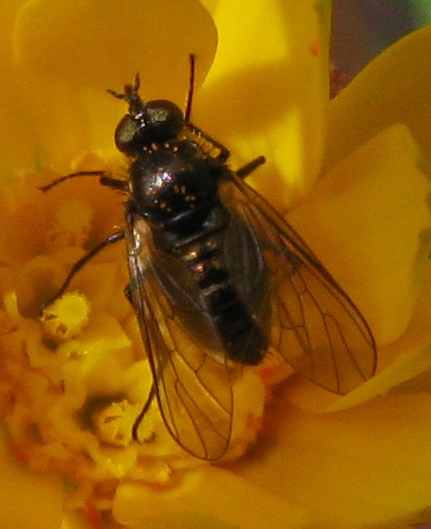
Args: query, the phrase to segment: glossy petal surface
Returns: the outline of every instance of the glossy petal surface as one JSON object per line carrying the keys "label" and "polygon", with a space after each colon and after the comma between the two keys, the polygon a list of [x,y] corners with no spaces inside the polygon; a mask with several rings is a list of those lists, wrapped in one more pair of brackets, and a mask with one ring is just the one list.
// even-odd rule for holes
{"label": "glossy petal surface", "polygon": [[254,186],[271,200],[278,209],[284,210],[308,190],[317,176],[322,158],[323,133],[328,93],[328,32],[330,5],[327,1],[301,0],[280,1],[271,0],[244,2],[240,0],[211,3],[213,15],[219,31],[219,44],[214,64],[196,103],[194,119],[230,149],[234,166],[239,166],[260,155],[267,156],[267,164],[250,178]]}
{"label": "glossy petal surface", "polygon": [[143,95],[146,99],[157,98],[173,99],[183,108],[188,89],[190,72],[189,55],[195,53],[197,61],[196,87],[202,82],[212,61],[217,41],[216,29],[209,15],[197,0],[169,0],[163,3],[153,0],[138,2],[95,1],[63,2],[56,0],[33,0],[26,3],[19,12],[14,25],[13,44],[14,55],[20,67],[19,76],[27,80],[16,87],[27,120],[34,129],[34,140],[37,149],[34,155],[42,164],[64,165],[65,161],[90,148],[114,149],[112,138],[113,131],[125,108],[106,93],[107,87],[121,91],[125,83],[131,83],[138,71],[142,75]]}
{"label": "glossy petal surface", "polygon": [[297,505],[311,509],[319,521],[318,527],[337,529],[382,528],[407,528],[412,521],[421,519],[430,500],[429,477],[431,470],[430,428],[431,400],[429,395],[409,395],[384,397],[358,407],[332,414],[309,414],[293,409],[282,398],[274,405],[274,420],[262,447],[249,459],[232,467],[244,477],[292,501]]}

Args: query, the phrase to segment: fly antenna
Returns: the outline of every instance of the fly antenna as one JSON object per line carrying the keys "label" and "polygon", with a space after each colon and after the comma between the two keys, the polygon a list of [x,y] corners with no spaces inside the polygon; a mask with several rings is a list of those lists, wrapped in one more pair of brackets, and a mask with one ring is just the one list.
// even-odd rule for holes
{"label": "fly antenna", "polygon": [[124,87],[124,93],[118,92],[111,89],[106,90],[109,94],[118,99],[124,100],[127,102],[131,103],[140,98],[139,97],[138,92],[140,85],[140,76],[138,72],[135,76],[133,85],[127,83]]}
{"label": "fly antenna", "polygon": [[134,79],[133,84],[126,84],[124,87],[124,93],[118,92],[111,89],[107,89],[107,92],[114,97],[118,99],[126,101],[129,105],[129,113],[132,117],[136,118],[140,117],[145,109],[145,103],[140,97],[138,92],[140,85],[140,76],[138,72]]}

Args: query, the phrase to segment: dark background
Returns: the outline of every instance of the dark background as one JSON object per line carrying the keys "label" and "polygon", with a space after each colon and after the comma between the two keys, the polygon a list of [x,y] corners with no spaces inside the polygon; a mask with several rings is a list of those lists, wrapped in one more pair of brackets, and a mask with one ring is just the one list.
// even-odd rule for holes
{"label": "dark background", "polygon": [[372,59],[379,52],[404,35],[419,27],[431,22],[431,0],[333,0],[333,43],[332,56],[335,67],[343,73],[347,82]]}

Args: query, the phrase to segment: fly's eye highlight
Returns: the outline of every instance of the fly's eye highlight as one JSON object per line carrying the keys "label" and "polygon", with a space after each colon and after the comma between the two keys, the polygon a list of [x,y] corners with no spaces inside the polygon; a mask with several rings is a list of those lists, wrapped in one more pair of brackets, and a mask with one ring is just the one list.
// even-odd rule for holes
{"label": "fly's eye highlight", "polygon": [[115,131],[114,137],[116,146],[120,151],[129,156],[137,156],[143,145],[142,139],[142,135],[140,131],[139,124],[128,113],[120,121]]}
{"label": "fly's eye highlight", "polygon": [[147,129],[150,133],[152,141],[161,142],[176,139],[184,126],[184,118],[183,113],[177,105],[167,100],[155,100],[147,102],[146,111],[148,118]]}

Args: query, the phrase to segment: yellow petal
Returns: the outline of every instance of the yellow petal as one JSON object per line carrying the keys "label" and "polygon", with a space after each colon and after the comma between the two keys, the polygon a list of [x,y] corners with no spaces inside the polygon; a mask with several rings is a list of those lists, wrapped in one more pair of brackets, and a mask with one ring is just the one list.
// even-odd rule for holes
{"label": "yellow petal", "polygon": [[147,99],[155,97],[171,99],[183,106],[187,93],[190,75],[189,54],[196,53],[197,69],[197,86],[201,83],[212,61],[217,39],[215,27],[208,13],[197,0],[165,1],[152,0],[123,2],[111,0],[95,0],[91,2],[59,2],[55,0],[31,0],[22,7],[15,22],[13,46],[22,79],[26,81],[19,86],[20,99],[27,122],[35,126],[35,139],[38,143],[37,155],[43,162],[58,165],[92,147],[113,149],[112,135],[119,118],[125,111],[125,107],[117,102],[104,91],[109,87],[120,91],[124,84],[132,82],[138,71],[142,77],[142,96]]}
{"label": "yellow petal", "polygon": [[2,485],[0,489],[0,501],[1,523],[2,529],[15,529],[19,527],[30,527],[34,529],[57,529],[61,524],[64,495],[62,480],[57,477],[28,471],[12,460],[6,434],[1,430],[0,473],[2,477]]}
{"label": "yellow petal", "polygon": [[95,529],[89,525],[83,517],[80,512],[75,511],[69,512],[71,511],[65,513],[63,518],[62,523],[59,529]]}
{"label": "yellow petal", "polygon": [[395,524],[403,520],[411,523],[419,519],[430,503],[429,477],[431,470],[431,397],[426,394],[383,397],[353,409],[331,414],[309,414],[292,409],[282,397],[274,406],[274,418],[268,429],[267,438],[262,440],[261,448],[242,462],[231,465],[231,469],[256,484],[283,497],[312,512],[321,527],[336,529],[349,529],[369,527],[399,527]]}
{"label": "yellow petal", "polygon": [[[431,295],[431,268],[426,271],[417,305],[405,334],[398,340],[380,352],[382,363],[387,363],[392,359],[391,363],[366,384],[350,394],[331,403],[329,407],[330,410],[339,410],[356,405],[377,395],[383,395],[389,392],[393,394],[416,393],[427,392],[431,386],[430,356],[431,352],[431,306],[429,302]],[[300,392],[296,388],[294,399],[297,403],[301,402],[300,394],[304,395],[304,389]]]}
{"label": "yellow petal", "polygon": [[[431,352],[431,306],[429,302],[431,298],[431,270],[428,266],[423,278],[421,289],[414,312],[405,333],[398,340],[379,351],[380,371],[376,376],[350,394],[338,399],[326,399],[326,409],[333,411],[341,410],[361,403],[379,395],[392,394],[419,393],[428,391],[431,386],[430,356]],[[314,409],[325,409],[325,402],[320,393],[311,388],[301,387],[297,384],[289,390],[291,401],[302,407]]]}
{"label": "yellow petal", "polygon": [[428,261],[431,219],[428,198],[430,187],[429,181],[424,173],[421,155],[413,139],[405,127],[398,125],[386,130],[353,153],[333,169],[315,188],[306,203],[292,212],[289,219],[319,256],[339,283],[363,312],[373,331],[380,346],[394,340],[406,329],[415,306],[422,276]]}
{"label": "yellow petal", "polygon": [[166,0],[162,3],[154,0],[123,2],[93,0],[89,2],[60,3],[55,0],[33,0],[26,3],[17,16],[14,31],[14,45],[16,57],[23,68],[52,80],[59,80],[79,85],[104,87],[131,81],[138,70],[142,73],[144,85],[150,94],[157,88],[158,97],[177,96],[182,85],[184,91],[182,96],[186,96],[189,77],[189,53],[197,54],[197,65],[198,81],[205,76],[215,51],[216,35],[213,23],[208,13],[197,0]]}
{"label": "yellow petal", "polygon": [[26,81],[22,78],[16,79],[15,65],[13,59],[11,36],[15,17],[17,12],[25,0],[12,0],[8,2],[3,2],[0,20],[0,51],[1,73],[0,80],[0,105],[2,116],[0,127],[0,155],[3,176],[13,174],[16,169],[18,160],[24,165],[29,162],[32,155],[32,138],[26,114],[19,93],[19,85]]}
{"label": "yellow petal", "polygon": [[249,180],[278,207],[285,210],[288,204],[302,196],[311,186],[318,173],[322,155],[323,131],[328,94],[328,22],[330,11],[329,2],[268,0],[261,1],[225,0],[212,5],[214,18],[219,32],[219,44],[215,61],[204,86],[197,99],[193,114],[193,120],[232,151],[232,164],[237,167],[260,155],[266,155],[267,163]]}
{"label": "yellow petal", "polygon": [[287,501],[276,495],[270,494],[237,476],[220,468],[205,466],[185,473],[181,482],[173,488],[165,491],[156,490],[146,486],[127,483],[120,485],[114,503],[113,512],[116,519],[124,523],[133,523],[133,527],[170,527],[172,523],[179,529],[194,527],[202,529],[260,529],[267,526],[273,529],[296,529],[310,527],[310,517],[304,510],[290,505]]}
{"label": "yellow petal", "polygon": [[213,15],[218,3],[219,3],[219,0],[201,0],[201,2],[205,7],[211,15]]}
{"label": "yellow petal", "polygon": [[331,102],[329,112],[329,123],[324,165],[327,170],[360,145],[388,126],[394,123],[405,123],[411,131],[428,162],[431,163],[431,137],[429,133],[431,121],[431,64],[429,60],[431,52],[431,25],[409,35],[386,50],[367,67]]}

